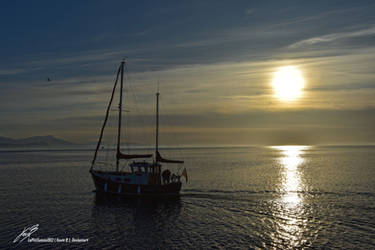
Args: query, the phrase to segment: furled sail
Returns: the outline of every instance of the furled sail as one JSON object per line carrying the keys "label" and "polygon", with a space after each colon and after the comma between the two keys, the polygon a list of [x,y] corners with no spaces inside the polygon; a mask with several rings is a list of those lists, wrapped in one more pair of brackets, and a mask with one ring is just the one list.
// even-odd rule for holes
{"label": "furled sail", "polygon": [[118,160],[119,159],[126,159],[143,158],[147,158],[152,156],[152,154],[124,154],[119,151],[118,151],[116,156]]}
{"label": "furled sail", "polygon": [[156,161],[166,163],[177,163],[181,164],[185,162],[184,161],[176,160],[171,160],[162,158],[159,152],[157,150],[156,152]]}

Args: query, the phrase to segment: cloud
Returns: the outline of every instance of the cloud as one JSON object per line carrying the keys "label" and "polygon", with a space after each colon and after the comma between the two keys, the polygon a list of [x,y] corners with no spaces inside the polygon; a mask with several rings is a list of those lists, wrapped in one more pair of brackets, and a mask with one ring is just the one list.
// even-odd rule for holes
{"label": "cloud", "polygon": [[18,75],[19,74],[29,73],[35,71],[37,71],[43,69],[42,67],[31,67],[33,68],[27,67],[29,68],[22,68],[4,69],[0,69],[0,76]]}
{"label": "cloud", "polygon": [[[206,47],[215,46],[225,44],[230,46],[226,48],[230,51],[236,50],[237,46],[232,44],[240,42],[252,41],[257,42],[270,39],[274,39],[287,36],[294,31],[288,30],[282,30],[278,27],[274,27],[273,25],[267,25],[263,26],[240,26],[235,28],[231,28],[223,29],[208,33],[204,33],[200,34],[196,39],[190,38],[181,42],[176,43],[175,47],[179,48],[183,48]],[[263,50],[261,49],[264,44],[261,44],[257,43],[257,50]]]}
{"label": "cloud", "polygon": [[375,26],[372,27],[355,31],[347,32],[343,32],[324,35],[302,40],[293,44],[288,47],[291,48],[297,48],[299,47],[313,45],[319,43],[325,43],[343,39],[351,38],[355,37],[370,36],[375,34]]}
{"label": "cloud", "polygon": [[[241,114],[224,114],[212,112],[203,114],[184,114],[160,115],[162,144],[175,144],[177,137],[179,145],[198,144],[290,144],[329,143],[333,141],[338,143],[359,142],[374,142],[375,136],[373,129],[375,109],[353,110],[342,110],[306,109],[305,110],[263,111],[251,111]],[[52,118],[40,116],[39,119],[31,119],[23,117],[15,122],[9,121],[0,125],[1,131],[13,130],[14,136],[24,137],[33,135],[50,133],[77,142],[88,142],[96,140],[104,115],[87,116],[83,115],[77,116],[66,116],[66,118]],[[154,114],[143,116],[135,116],[125,119],[128,138],[132,141],[140,142],[152,145],[154,137],[154,129],[155,119]],[[109,126],[105,132],[108,139],[114,137],[117,121],[115,115],[109,122]],[[34,130],[26,130],[27,126],[32,126]],[[12,133],[7,133],[12,137]]]}
{"label": "cloud", "polygon": [[[273,97],[273,93],[269,83],[272,77],[272,73],[280,66],[287,64],[299,66],[303,71],[307,81],[305,92],[302,99],[292,105],[296,109],[307,108],[346,109],[350,107],[356,109],[375,106],[374,97],[374,85],[375,75],[368,69],[375,61],[374,50],[369,49],[353,50],[353,54],[326,56],[309,57],[287,60],[258,60],[243,62],[232,62],[205,64],[179,65],[155,71],[139,72],[131,73],[129,77],[132,87],[132,92],[137,94],[137,107],[142,108],[145,113],[153,113],[154,104],[154,95],[157,79],[160,78],[160,86],[163,102],[167,106],[163,107],[163,114],[173,114],[181,112],[189,114],[203,113],[213,111],[220,113],[242,113],[251,110],[281,110],[288,107]],[[51,116],[58,116],[65,115],[66,111],[79,115],[86,113],[94,114],[100,113],[107,103],[115,78],[114,69],[92,75],[69,76],[49,82],[43,81],[32,82],[28,81],[2,84],[0,93],[2,110],[10,110],[22,113],[35,111],[40,113],[47,112],[46,106]],[[133,105],[134,98],[130,96],[126,101],[128,105]],[[15,98],[21,98],[23,102],[14,102]]]}
{"label": "cloud", "polygon": [[255,11],[255,9],[254,8],[250,8],[250,9],[245,10],[245,14],[248,15],[252,15]]}

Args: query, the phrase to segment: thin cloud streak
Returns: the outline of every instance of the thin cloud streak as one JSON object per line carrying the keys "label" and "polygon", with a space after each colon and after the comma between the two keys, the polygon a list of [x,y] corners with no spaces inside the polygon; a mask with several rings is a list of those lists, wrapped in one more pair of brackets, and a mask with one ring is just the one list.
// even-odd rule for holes
{"label": "thin cloud streak", "polygon": [[315,37],[303,40],[295,43],[289,46],[291,48],[297,48],[299,47],[312,45],[320,43],[325,43],[343,39],[346,39],[355,37],[370,36],[375,34],[375,26],[372,27],[355,31],[347,32],[343,32],[331,34],[323,35],[324,36]]}

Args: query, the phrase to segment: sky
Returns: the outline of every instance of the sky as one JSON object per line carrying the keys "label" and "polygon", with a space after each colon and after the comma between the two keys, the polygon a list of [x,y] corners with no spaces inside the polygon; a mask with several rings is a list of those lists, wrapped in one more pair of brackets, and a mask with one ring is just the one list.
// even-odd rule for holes
{"label": "sky", "polygon": [[[161,145],[202,145],[371,144],[375,143],[375,18],[375,1],[325,1],[3,1],[0,10],[0,136],[19,138],[40,135],[51,135],[77,143],[89,143],[97,140],[118,67],[123,57],[127,57],[125,97],[125,111],[126,140],[148,144],[154,141],[155,94],[158,81],[161,95],[160,119],[161,125]],[[276,97],[271,84],[275,72],[282,66],[293,66],[299,69],[305,81],[303,92],[297,100],[286,102]],[[110,125],[116,125],[114,117]],[[115,118],[116,110],[110,112]]]}

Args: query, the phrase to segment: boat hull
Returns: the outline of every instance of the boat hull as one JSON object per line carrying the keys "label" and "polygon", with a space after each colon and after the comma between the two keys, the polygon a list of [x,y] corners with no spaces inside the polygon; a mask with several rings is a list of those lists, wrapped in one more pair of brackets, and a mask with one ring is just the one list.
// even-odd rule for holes
{"label": "boat hull", "polygon": [[[138,196],[157,195],[179,195],[180,190],[182,185],[181,182],[174,182],[166,184],[161,185],[143,184],[131,184],[115,181],[111,178],[113,174],[105,174],[94,171],[91,171],[91,175],[95,184],[96,192],[120,195],[134,195]],[[116,177],[122,175],[116,174]]]}

